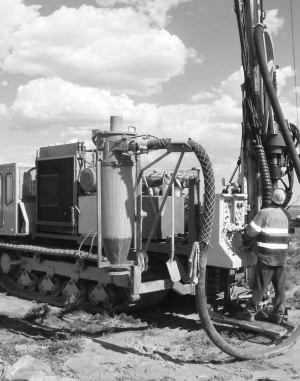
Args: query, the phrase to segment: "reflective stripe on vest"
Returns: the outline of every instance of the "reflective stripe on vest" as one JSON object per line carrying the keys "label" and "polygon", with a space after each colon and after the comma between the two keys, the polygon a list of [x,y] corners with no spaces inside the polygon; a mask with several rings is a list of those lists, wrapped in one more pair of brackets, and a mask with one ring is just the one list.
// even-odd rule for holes
{"label": "reflective stripe on vest", "polygon": [[254,222],[253,220],[250,224],[251,227],[256,231],[260,233],[262,231],[261,227],[254,223]]}
{"label": "reflective stripe on vest", "polygon": [[247,234],[251,237],[257,237],[257,245],[258,257],[261,262],[271,266],[285,266],[288,249],[289,234],[288,233],[289,223],[290,219],[287,212],[279,208],[266,208],[259,211],[247,229]]}
{"label": "reflective stripe on vest", "polygon": [[282,243],[271,243],[257,242],[257,244],[259,247],[268,248],[273,250],[280,249],[286,249],[288,248],[288,244]]}
{"label": "reflective stripe on vest", "polygon": [[253,220],[250,224],[253,229],[260,233],[264,233],[270,235],[288,235],[288,229],[282,228],[274,228],[268,227],[262,228],[256,224],[255,223]]}

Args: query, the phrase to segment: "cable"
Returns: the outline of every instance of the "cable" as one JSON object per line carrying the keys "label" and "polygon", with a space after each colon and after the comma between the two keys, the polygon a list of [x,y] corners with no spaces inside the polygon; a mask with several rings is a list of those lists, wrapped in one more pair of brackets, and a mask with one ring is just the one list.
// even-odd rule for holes
{"label": "cable", "polygon": [[278,98],[269,75],[269,71],[266,62],[265,57],[264,42],[263,38],[264,28],[261,24],[256,24],[254,31],[254,41],[258,63],[261,71],[261,75],[272,107],[285,143],[291,159],[294,166],[295,171],[297,175],[298,181],[300,181],[300,162],[297,151],[291,136],[290,131],[286,124],[286,121],[283,114]]}
{"label": "cable", "polygon": [[93,236],[90,248],[89,253],[90,254],[91,254],[93,247],[95,236],[97,235],[97,231],[96,231]]}
{"label": "cable", "polygon": [[[90,253],[85,253],[85,254],[84,256],[81,252],[81,248],[86,239],[97,229],[97,226],[93,228],[84,238],[80,244],[78,251],[80,258],[84,259],[87,258]],[[94,236],[93,239],[94,241]]]}
{"label": "cable", "polygon": [[298,106],[298,98],[297,83],[296,64],[295,54],[294,37],[294,33],[293,14],[293,9],[292,0],[290,0],[290,4],[291,22],[292,42],[293,54],[294,73],[295,73],[294,79],[295,85],[295,93],[296,103],[297,121],[297,125],[299,126]]}

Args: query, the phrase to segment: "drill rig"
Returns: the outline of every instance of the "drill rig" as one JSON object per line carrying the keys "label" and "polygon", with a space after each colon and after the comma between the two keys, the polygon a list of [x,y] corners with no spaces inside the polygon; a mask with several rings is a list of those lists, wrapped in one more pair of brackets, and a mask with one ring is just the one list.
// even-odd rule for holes
{"label": "drill rig", "polygon": [[[281,187],[285,189],[287,196],[284,207],[288,204],[292,197],[292,191],[294,180],[294,169],[299,182],[300,178],[300,169],[298,153],[299,131],[297,127],[285,119],[277,95],[277,78],[276,73],[279,66],[276,66],[272,39],[264,22],[266,14],[262,7],[263,1],[235,1],[235,8],[240,38],[242,63],[245,80],[242,86],[243,108],[242,141],[241,158],[244,182],[240,181],[240,186],[248,196],[248,200],[252,206],[249,214],[250,220],[261,207],[270,207],[272,190]],[[283,176],[288,180],[284,181]]]}
{"label": "drill rig", "polygon": [[[34,167],[13,163],[0,165],[1,192],[0,196],[1,214],[0,236],[1,266],[0,283],[5,290],[15,295],[60,306],[68,299],[73,298],[95,309],[112,311],[118,309],[152,304],[162,300],[171,289],[182,295],[194,294],[194,285],[189,282],[188,269],[188,257],[194,242],[198,240],[200,223],[207,225],[207,220],[213,221],[206,205],[200,214],[200,168],[179,169],[184,153],[194,152],[203,166],[209,159],[203,147],[191,140],[174,141],[170,138],[160,139],[146,135],[138,136],[134,128],[124,130],[122,117],[112,116],[109,130],[94,130],[91,137],[96,147],[88,152],[83,142],[44,147],[39,150]],[[180,155],[174,170],[154,170],[152,166],[170,154]],[[212,278],[217,275],[211,286],[211,293],[218,292],[222,289],[227,270],[211,269]],[[140,156],[154,150],[164,150],[161,156],[145,167],[141,167]],[[210,228],[206,228],[206,240],[209,241]],[[213,187],[207,199],[214,198]]]}
{"label": "drill rig", "polygon": [[[274,60],[274,50],[272,40],[264,21],[266,16],[262,0],[235,0],[234,4],[240,39],[242,64],[244,73],[244,82],[242,86],[243,113],[241,150],[236,169],[230,180],[231,182],[238,168],[241,168],[236,182],[227,184],[221,195],[217,195],[216,212],[215,221],[223,226],[227,241],[219,239],[219,243],[224,247],[225,243],[230,246],[233,253],[243,252],[250,261],[250,256],[240,244],[237,222],[232,216],[236,218],[237,206],[230,200],[237,196],[247,201],[247,211],[244,219],[241,224],[250,223],[258,211],[271,205],[271,195],[273,190],[280,187],[285,189],[287,196],[284,206],[285,208],[293,196],[294,170],[300,183],[300,162],[298,154],[299,132],[298,128],[284,117],[277,95],[276,67]],[[229,355],[245,360],[259,358],[273,357],[287,351],[300,338],[300,327],[295,328],[290,337],[276,346],[254,352],[242,351],[238,350],[224,340],[215,329],[211,322],[207,309],[205,298],[205,285],[206,265],[209,261],[210,253],[207,257],[207,247],[203,246],[200,256],[200,266],[199,282],[196,287],[196,300],[200,318],[204,328],[214,344]],[[247,268],[247,276],[251,286],[253,265]],[[231,195],[227,194],[231,186]],[[292,221],[293,226],[297,226],[296,222]],[[212,237],[214,237],[214,227]]]}
{"label": "drill rig", "polygon": [[[252,220],[260,208],[271,206],[271,196],[273,189],[284,188],[287,195],[284,206],[285,208],[293,196],[294,170],[300,182],[300,162],[298,154],[299,132],[297,126],[285,119],[277,95],[277,71],[279,67],[275,65],[275,59],[273,43],[267,27],[264,22],[266,16],[262,1],[243,1],[235,0],[234,5],[240,39],[242,64],[244,75],[244,82],[241,87],[242,91],[242,105],[243,111],[242,134],[240,155],[237,162],[237,166],[228,184],[223,180],[224,188],[222,194],[216,196],[216,208],[214,226],[212,233],[212,246],[218,249],[221,244],[223,250],[231,251],[234,259],[237,252],[244,260],[244,264],[248,263],[247,277],[251,285],[252,277],[252,266],[255,262],[255,257],[241,246],[240,234],[235,234]],[[222,258],[218,250],[214,250],[208,257],[208,264],[215,257]],[[215,228],[218,223],[222,238]],[[239,173],[236,180],[232,181],[239,168]]]}
{"label": "drill rig", "polygon": [[[17,296],[61,306],[71,297],[96,309],[113,310],[156,303],[164,298],[170,289],[184,296],[198,294],[197,301],[201,318],[212,338],[210,321],[207,315],[206,296],[224,292],[225,302],[230,300],[230,288],[237,274],[246,271],[249,280],[257,257],[242,246],[241,232],[260,208],[269,206],[272,189],[283,185],[291,199],[294,168],[299,181],[300,165],[297,149],[299,134],[297,127],[285,120],[276,95],[276,70],[272,40],[265,27],[262,0],[235,0],[235,9],[240,37],[245,80],[242,86],[243,108],[242,145],[237,167],[240,169],[237,181],[225,183],[223,192],[215,196],[214,177],[211,162],[204,148],[193,140],[154,137],[150,135],[138,135],[134,127],[124,129],[122,117],[111,116],[109,130],[92,130],[93,149],[89,150],[81,142],[40,148],[33,166],[16,163],[0,164],[0,285],[7,291]],[[201,168],[181,169],[180,165],[184,154],[195,154]],[[170,154],[178,156],[175,169],[158,169],[154,166]],[[161,149],[162,154],[146,166],[142,166],[140,156]],[[200,174],[202,168],[205,198],[200,195]]]}

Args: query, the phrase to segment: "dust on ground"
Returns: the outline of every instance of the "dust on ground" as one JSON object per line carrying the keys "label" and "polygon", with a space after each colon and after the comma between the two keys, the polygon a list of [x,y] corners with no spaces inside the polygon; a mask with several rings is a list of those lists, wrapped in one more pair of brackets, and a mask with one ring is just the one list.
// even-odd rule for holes
{"label": "dust on ground", "polygon": [[[162,381],[227,380],[300,380],[299,342],[284,355],[268,360],[239,361],[223,353],[211,342],[202,328],[193,301],[181,298],[177,299],[170,308],[163,304],[142,313],[129,314],[123,313],[111,316],[98,314],[92,315],[83,310],[67,311],[46,305],[19,299],[0,292],[0,359],[12,364],[21,357],[28,354],[50,365],[56,375],[63,377],[70,377],[84,381],[131,381],[158,380]],[[219,333],[230,343],[238,348],[252,350],[274,343],[274,338],[260,335],[230,327],[218,328]],[[300,321],[300,311],[298,307],[300,289],[289,293],[288,301],[293,307],[290,311],[290,319],[297,325]]]}
{"label": "dust on ground", "polygon": [[[177,296],[169,305],[164,302],[151,309],[138,313],[132,314],[128,312],[110,316],[103,314],[92,315],[80,308],[73,310],[67,307],[63,309],[16,298],[0,291],[0,368],[3,361],[12,364],[25,355],[30,355],[50,365],[55,374],[60,377],[69,377],[83,381],[187,381],[206,380],[211,381],[236,380],[276,381],[300,380],[300,339],[286,354],[267,360],[258,359],[247,361],[240,361],[225,354],[210,341],[202,327],[197,314],[194,298]],[[291,238],[287,270],[287,305],[289,309],[289,322],[297,327],[300,323],[300,228]],[[275,344],[275,338],[229,326],[217,327],[217,330],[225,340],[239,349],[251,351]]]}

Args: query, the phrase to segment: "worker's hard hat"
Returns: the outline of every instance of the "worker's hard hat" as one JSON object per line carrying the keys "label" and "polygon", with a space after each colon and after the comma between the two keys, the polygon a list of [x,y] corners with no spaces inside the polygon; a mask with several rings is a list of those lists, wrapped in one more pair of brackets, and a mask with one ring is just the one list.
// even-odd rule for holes
{"label": "worker's hard hat", "polygon": [[276,204],[283,204],[285,201],[286,197],[286,193],[284,189],[278,188],[273,191],[271,198],[272,202],[274,202]]}

